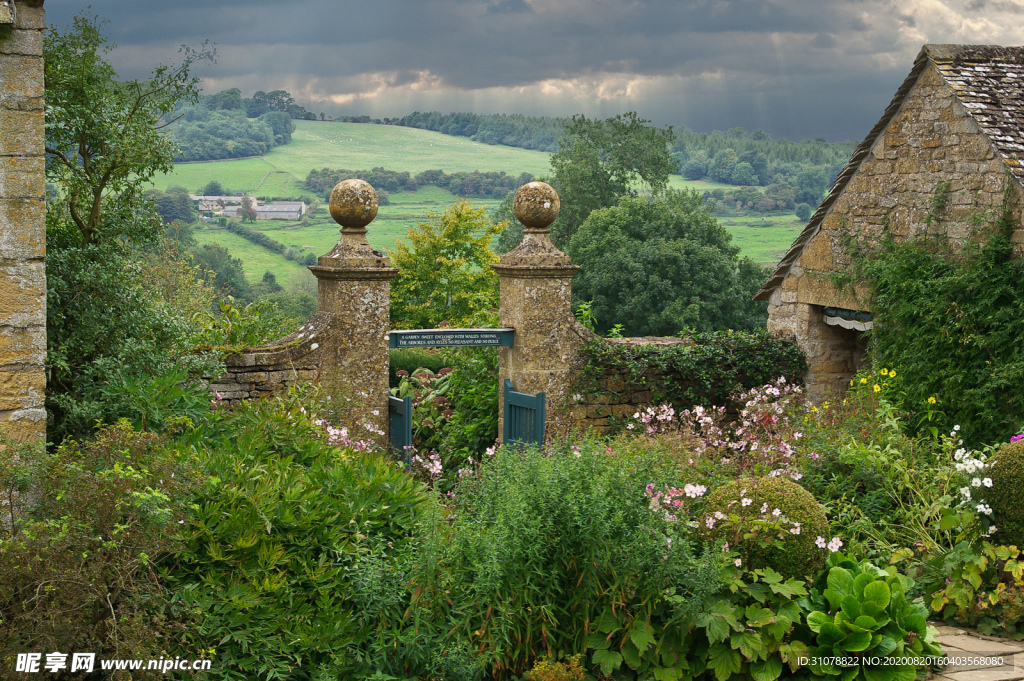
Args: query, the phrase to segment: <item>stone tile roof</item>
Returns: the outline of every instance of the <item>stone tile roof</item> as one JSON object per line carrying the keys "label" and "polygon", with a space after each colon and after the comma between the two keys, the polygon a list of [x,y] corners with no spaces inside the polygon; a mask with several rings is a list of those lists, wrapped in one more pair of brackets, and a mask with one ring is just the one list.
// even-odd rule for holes
{"label": "stone tile roof", "polygon": [[879,120],[855,151],[827,195],[761,290],[754,296],[754,300],[767,300],[775,289],[779,287],[805,247],[818,232],[822,221],[870,152],[878,136],[883,133],[897,113],[922,72],[929,64],[933,64],[992,142],[994,147],[1004,158],[1010,171],[1024,186],[1024,164],[1017,157],[1024,158],[1024,47],[928,44],[924,46],[915,61],[912,69]]}
{"label": "stone tile roof", "polygon": [[997,151],[1003,155],[1012,174],[1024,185],[1024,167],[1018,157],[1024,157],[1024,47],[937,45],[924,46],[937,69],[992,142]]}

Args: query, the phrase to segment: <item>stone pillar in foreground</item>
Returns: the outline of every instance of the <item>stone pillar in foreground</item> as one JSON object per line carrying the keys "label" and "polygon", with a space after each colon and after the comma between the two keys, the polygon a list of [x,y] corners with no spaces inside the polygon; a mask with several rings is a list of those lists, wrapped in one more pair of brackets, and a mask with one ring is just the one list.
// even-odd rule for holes
{"label": "stone pillar in foreground", "polygon": [[46,414],[45,410],[46,298],[45,258],[43,32],[46,24],[42,0],[18,0],[0,6],[0,433],[15,440],[41,442],[45,440]]}
{"label": "stone pillar in foreground", "polygon": [[[349,428],[352,439],[371,439],[385,445],[388,425],[388,391],[390,304],[390,281],[398,272],[381,252],[373,250],[366,238],[367,226],[377,215],[378,198],[374,189],[366,181],[351,179],[338,183],[331,192],[329,205],[332,217],[342,226],[340,240],[332,250],[318,259],[318,265],[309,268],[318,279],[318,316],[324,329],[319,335],[322,348],[319,383],[334,405],[334,423]],[[359,424],[371,424],[372,432]]]}
{"label": "stone pillar in foreground", "polygon": [[571,279],[579,268],[550,241],[548,227],[559,214],[559,197],[553,188],[543,182],[531,182],[520,188],[514,198],[515,217],[524,225],[524,239],[515,249],[501,256],[499,264],[492,266],[500,278],[500,326],[516,329],[513,347],[499,349],[499,438],[503,431],[504,400],[502,387],[506,378],[510,379],[515,390],[531,394],[546,392],[546,415],[545,442],[568,434],[571,424],[568,409],[572,383],[576,376],[580,347],[591,334],[576,320],[571,308]]}

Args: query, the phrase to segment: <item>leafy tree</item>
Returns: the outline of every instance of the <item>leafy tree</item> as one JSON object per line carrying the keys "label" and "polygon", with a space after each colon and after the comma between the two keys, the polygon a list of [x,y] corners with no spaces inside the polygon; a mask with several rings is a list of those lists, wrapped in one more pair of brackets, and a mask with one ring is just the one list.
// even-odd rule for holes
{"label": "leafy tree", "polygon": [[806,203],[800,203],[795,206],[795,214],[799,220],[806,221],[810,218],[812,210],[810,205]]}
{"label": "leafy tree", "polygon": [[208,50],[197,52],[183,46],[185,57],[179,66],[157,66],[148,80],[118,81],[114,69],[103,57],[112,47],[100,32],[101,24],[97,18],[84,14],[75,17],[69,31],[49,30],[44,40],[45,74],[47,179],[60,187],[60,198],[78,234],[78,245],[85,246],[123,237],[135,242],[152,241],[158,233],[152,222],[137,219],[138,209],[145,204],[141,196],[154,174],[168,171],[173,167],[174,145],[160,130],[168,124],[161,120],[181,101],[197,101],[199,80],[190,74],[190,65],[215,56]]}
{"label": "leafy tree", "polygon": [[255,222],[258,216],[256,209],[254,208],[252,199],[246,194],[242,199],[239,211],[238,212],[240,219],[243,221]]}
{"label": "leafy tree", "polygon": [[219,244],[212,243],[202,245],[192,253],[195,262],[205,270],[210,270],[216,274],[215,283],[218,289],[218,294],[222,297],[230,295],[243,302],[250,302],[252,297],[249,285],[244,275],[243,264],[238,258],[232,256],[228,250]]}
{"label": "leafy tree", "polygon": [[157,244],[165,225],[143,193],[151,176],[171,168],[175,146],[161,131],[163,119],[180,100],[196,100],[198,80],[190,75],[189,66],[198,60],[212,58],[212,52],[186,50],[182,65],[156,67],[148,80],[121,81],[103,55],[111,49],[95,16],[77,15],[70,27],[51,29],[44,38],[46,121],[47,180],[54,188],[47,205],[47,273],[48,437],[55,444],[68,435],[86,435],[99,423],[109,423],[126,414],[165,373],[210,374],[218,364],[215,358],[190,353],[191,326],[184,313],[168,306],[149,271],[143,248]]}
{"label": "leafy tree", "polygon": [[598,331],[605,332],[616,324],[622,324],[629,335],[672,335],[686,328],[700,331],[757,329],[763,326],[767,318],[766,304],[750,301],[767,275],[764,269],[747,258],[740,258],[728,232],[711,216],[702,197],[697,193],[670,191],[656,198],[624,197],[617,206],[593,212],[569,244],[568,253],[581,270],[574,280],[573,294],[575,302],[591,300]]}
{"label": "leafy tree", "polygon": [[451,205],[442,215],[430,214],[427,221],[409,229],[406,241],[400,239],[391,255],[392,263],[401,270],[392,285],[392,323],[399,328],[433,328],[444,321],[457,326],[469,320],[475,312],[497,306],[498,299],[498,279],[490,265],[498,261],[490,245],[497,234],[505,227],[504,223],[493,223],[488,220],[485,208],[473,208],[467,200]]}
{"label": "leafy tree", "polygon": [[638,184],[656,194],[667,190],[669,176],[677,169],[668,149],[675,137],[671,127],[663,130],[648,125],[632,111],[603,121],[589,119],[581,115],[573,117],[559,143],[559,149],[551,158],[554,185],[560,196],[561,210],[558,220],[552,225],[552,238],[563,249],[592,211],[615,205],[621,197],[638,195]]}
{"label": "leafy tree", "polygon": [[227,195],[227,191],[218,180],[211,180],[200,190],[200,194],[206,196],[222,196]]}
{"label": "leafy tree", "polygon": [[197,216],[197,210],[185,188],[178,187],[170,189],[166,192],[154,189],[148,190],[143,194],[152,201],[165,223],[179,221],[187,224],[194,222]]}

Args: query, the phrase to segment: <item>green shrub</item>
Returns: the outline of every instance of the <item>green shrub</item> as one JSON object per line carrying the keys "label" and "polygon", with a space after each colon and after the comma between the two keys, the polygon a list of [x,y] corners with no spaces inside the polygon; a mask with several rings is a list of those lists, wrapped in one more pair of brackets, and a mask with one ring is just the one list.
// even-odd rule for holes
{"label": "green shrub", "polygon": [[318,425],[296,399],[245,404],[196,438],[196,452],[207,478],[192,500],[194,510],[181,535],[181,546],[162,571],[174,593],[173,612],[197,621],[187,634],[195,648],[217,647],[211,677],[227,679],[273,679],[349,678],[364,666],[362,653],[379,623],[369,608],[356,605],[358,594],[354,584],[366,582],[366,557],[391,557],[411,535],[428,500],[422,487],[377,453],[350,453],[330,446]]}
{"label": "green shrub", "polygon": [[487,448],[492,446],[497,439],[498,409],[498,349],[491,347],[451,349],[444,355],[454,370],[449,380],[450,389],[447,395],[453,413],[445,427],[440,448],[447,467],[459,467],[471,456],[479,460]]}
{"label": "green shrub", "polygon": [[[452,639],[472,643],[497,679],[523,673],[540,658],[581,654],[599,645],[591,660],[597,662],[622,654],[608,650],[610,632],[640,628],[647,633],[656,610],[664,606],[664,593],[673,586],[686,597],[680,607],[700,602],[719,589],[719,552],[697,560],[681,523],[666,522],[663,514],[652,510],[645,485],[661,482],[661,462],[655,456],[610,457],[603,442],[590,440],[570,449],[502,448],[480,465],[479,476],[466,478],[456,494],[450,522],[437,525],[417,549],[416,589],[420,594],[419,605],[434,622],[443,622]],[[677,622],[663,634],[671,640],[671,650],[683,653],[686,630]]]}
{"label": "green shrub", "polygon": [[994,462],[989,469],[989,475],[992,480],[992,487],[984,493],[992,508],[995,523],[999,529],[997,537],[1000,543],[1024,548],[1024,506],[1021,502],[1021,495],[1024,490],[1024,439],[1005,444],[999,451]]}
{"label": "green shrub", "polygon": [[824,565],[825,555],[817,540],[828,535],[829,527],[824,509],[811,494],[792,481],[779,477],[739,478],[719,487],[707,496],[702,527],[707,538],[717,543],[725,541],[743,557],[744,564],[751,569],[771,568],[786,576],[801,577],[813,575]]}
{"label": "green shrub", "polygon": [[173,530],[185,513],[191,477],[161,436],[134,431],[125,420],[112,427],[100,430],[92,441],[83,444],[67,438],[54,453],[30,446],[0,445],[0,484],[5,519],[0,523],[0,668],[13,671],[16,654],[28,652],[89,651],[101,658],[156,658],[174,644],[181,622],[169,622],[157,613],[166,596],[150,564],[177,548]]}

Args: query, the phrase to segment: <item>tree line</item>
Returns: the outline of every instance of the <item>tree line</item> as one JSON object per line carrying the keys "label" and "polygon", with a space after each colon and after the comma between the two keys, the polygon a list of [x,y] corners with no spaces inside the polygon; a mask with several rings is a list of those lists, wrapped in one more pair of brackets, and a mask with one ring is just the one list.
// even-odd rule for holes
{"label": "tree line", "polygon": [[413,176],[409,171],[394,171],[378,167],[368,171],[324,168],[310,171],[305,181],[305,187],[311,191],[323,194],[329,201],[329,193],[338,182],[349,179],[361,179],[370,183],[377,191],[382,204],[388,205],[388,194],[402,191],[415,192],[422,186],[432,185],[445,189],[458,196],[477,198],[503,198],[523,185],[534,180],[534,175],[525,172],[518,175],[509,175],[504,172],[465,172],[447,173],[440,169],[423,171]]}
{"label": "tree line", "polygon": [[233,88],[202,97],[195,104],[184,104],[167,117],[174,122],[169,126],[179,150],[174,161],[212,160],[261,155],[275,146],[289,143],[295,128],[292,118],[313,119],[314,115],[295,103],[287,92],[279,90],[268,93],[257,91],[252,98],[242,98],[240,89]]}

